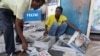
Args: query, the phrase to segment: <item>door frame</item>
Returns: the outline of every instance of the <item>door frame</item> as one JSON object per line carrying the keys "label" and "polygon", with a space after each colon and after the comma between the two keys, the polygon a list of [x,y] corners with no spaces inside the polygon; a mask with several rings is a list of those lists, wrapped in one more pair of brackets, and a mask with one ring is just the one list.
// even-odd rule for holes
{"label": "door frame", "polygon": [[91,0],[90,8],[89,17],[87,29],[87,33],[86,36],[89,37],[90,35],[91,27],[92,23],[93,13],[94,4],[94,0]]}

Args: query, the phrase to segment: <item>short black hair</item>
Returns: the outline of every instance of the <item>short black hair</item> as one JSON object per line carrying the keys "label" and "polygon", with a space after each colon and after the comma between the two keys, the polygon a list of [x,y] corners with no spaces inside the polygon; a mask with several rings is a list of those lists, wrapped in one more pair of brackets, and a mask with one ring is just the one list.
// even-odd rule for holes
{"label": "short black hair", "polygon": [[59,6],[55,9],[60,9],[61,11],[62,12],[63,12],[63,8],[60,6]]}

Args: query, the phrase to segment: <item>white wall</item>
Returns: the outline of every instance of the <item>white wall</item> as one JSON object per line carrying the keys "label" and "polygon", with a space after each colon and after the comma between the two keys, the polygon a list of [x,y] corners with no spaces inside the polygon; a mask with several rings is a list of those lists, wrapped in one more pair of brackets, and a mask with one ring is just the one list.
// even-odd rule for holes
{"label": "white wall", "polygon": [[48,10],[47,14],[49,15],[46,16],[50,16],[50,15],[55,13],[55,10],[57,6],[60,6],[60,0],[58,0],[57,4],[58,3],[59,4],[49,5],[48,6]]}

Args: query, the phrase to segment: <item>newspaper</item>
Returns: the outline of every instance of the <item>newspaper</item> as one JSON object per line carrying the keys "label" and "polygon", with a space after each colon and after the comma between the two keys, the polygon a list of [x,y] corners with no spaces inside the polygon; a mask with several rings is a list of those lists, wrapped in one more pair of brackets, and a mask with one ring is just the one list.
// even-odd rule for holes
{"label": "newspaper", "polygon": [[[75,33],[73,34],[70,39],[67,37],[67,39],[69,39],[70,40],[64,41],[65,39],[63,38],[63,41],[61,40],[64,43],[75,50],[83,54],[85,54],[88,45],[90,43],[90,39],[88,37],[86,37],[86,35],[83,34],[83,33],[79,34],[79,32],[76,31]],[[66,37],[65,38],[66,38]]]}
{"label": "newspaper", "polygon": [[51,36],[45,36],[47,37],[43,37],[35,41],[34,42],[32,46],[37,48],[41,50],[39,51],[45,50],[49,50],[49,49],[55,42],[55,37]]}

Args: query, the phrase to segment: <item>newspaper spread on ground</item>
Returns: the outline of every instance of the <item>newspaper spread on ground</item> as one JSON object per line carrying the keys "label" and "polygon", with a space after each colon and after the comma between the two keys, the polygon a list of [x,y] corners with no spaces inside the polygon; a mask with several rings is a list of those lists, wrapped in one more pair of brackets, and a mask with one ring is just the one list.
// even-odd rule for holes
{"label": "newspaper spread on ground", "polygon": [[90,41],[91,40],[87,37],[85,37],[87,36],[81,33],[80,35],[79,32],[76,32],[70,37],[63,36],[63,40],[62,38],[61,40],[62,36],[60,38],[61,41],[65,44],[77,51],[83,54],[85,54],[87,47]]}

